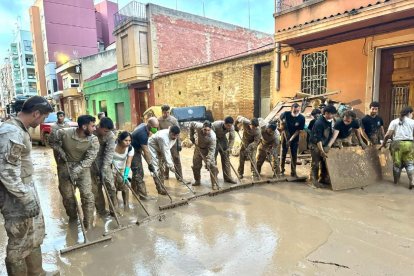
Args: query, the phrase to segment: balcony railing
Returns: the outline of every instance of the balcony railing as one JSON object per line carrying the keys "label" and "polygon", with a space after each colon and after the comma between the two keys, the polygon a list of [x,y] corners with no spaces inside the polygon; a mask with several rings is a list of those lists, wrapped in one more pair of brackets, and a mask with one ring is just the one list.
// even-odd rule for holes
{"label": "balcony railing", "polygon": [[114,19],[115,29],[131,19],[134,19],[147,22],[146,6],[145,4],[134,1],[132,1],[127,5],[116,13],[114,15]]}
{"label": "balcony railing", "polygon": [[306,2],[313,1],[311,0],[275,0],[275,11],[276,13],[280,13],[293,8],[300,5],[304,4]]}

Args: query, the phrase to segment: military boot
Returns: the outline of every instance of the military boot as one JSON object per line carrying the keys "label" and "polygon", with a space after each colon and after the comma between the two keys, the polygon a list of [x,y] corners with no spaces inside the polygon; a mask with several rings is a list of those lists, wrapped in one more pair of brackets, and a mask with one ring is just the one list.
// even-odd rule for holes
{"label": "military boot", "polygon": [[42,248],[38,247],[32,250],[32,251],[25,259],[26,264],[27,268],[27,275],[39,276],[40,275],[60,275],[60,271],[54,271],[48,272],[42,269],[42,256],[41,249]]}
{"label": "military boot", "polygon": [[129,203],[129,191],[128,189],[124,189],[126,190],[122,191],[122,195],[124,206],[124,211],[128,211],[130,210]]}
{"label": "military boot", "polygon": [[6,259],[6,266],[7,274],[10,276],[26,276],[27,274],[27,266],[25,260],[20,260],[16,262],[8,262]]}
{"label": "military boot", "polygon": [[143,181],[139,181],[141,182],[138,182],[136,186],[138,195],[139,195],[139,198],[143,200],[147,200],[149,198],[148,195],[146,188],[145,182]]}
{"label": "military boot", "polygon": [[201,177],[200,173],[200,169],[198,169],[198,170],[193,167],[192,168],[195,181],[192,185],[193,186],[200,186],[201,184],[201,180],[200,182]]}
{"label": "military boot", "polygon": [[401,174],[401,168],[399,167],[394,166],[393,169],[393,174],[394,184],[398,184],[399,182],[399,181]]}
{"label": "military boot", "polygon": [[[159,181],[157,177],[153,177],[156,187],[158,194],[163,195],[167,195],[167,194],[163,186]],[[160,180],[162,181],[161,178]]]}

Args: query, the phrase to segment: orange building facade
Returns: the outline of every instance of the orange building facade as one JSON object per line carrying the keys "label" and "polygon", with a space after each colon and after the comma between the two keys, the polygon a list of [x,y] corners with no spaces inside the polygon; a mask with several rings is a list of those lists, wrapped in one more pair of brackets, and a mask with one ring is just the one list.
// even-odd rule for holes
{"label": "orange building facade", "polygon": [[402,107],[414,104],[414,0],[361,0],[357,1],[341,0],[276,0],[275,23],[275,65],[275,89],[273,98],[273,105],[287,97],[293,97],[299,92],[316,95],[338,91],[341,92],[328,98],[349,104],[357,111],[363,113],[367,112],[370,102],[374,100],[381,103],[380,113],[386,123],[397,116]]}

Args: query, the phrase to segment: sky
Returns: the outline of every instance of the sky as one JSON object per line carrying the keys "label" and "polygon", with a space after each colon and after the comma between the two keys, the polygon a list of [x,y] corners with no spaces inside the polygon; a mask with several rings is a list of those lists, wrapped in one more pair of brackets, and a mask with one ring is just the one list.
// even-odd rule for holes
{"label": "sky", "polygon": [[[138,2],[147,3],[149,2],[166,7],[194,14],[203,16],[203,4],[205,17],[249,28],[249,5],[250,7],[250,28],[270,34],[274,32],[274,21],[273,17],[274,7],[274,0],[181,0],[138,0]],[[10,43],[14,40],[13,29],[14,31],[18,23],[22,29],[30,30],[30,21],[28,11],[29,7],[34,3],[34,0],[0,0],[0,64],[8,54],[7,53]],[[119,8],[126,6],[131,0],[111,0],[114,2],[118,2]],[[102,0],[94,0],[95,4]]]}

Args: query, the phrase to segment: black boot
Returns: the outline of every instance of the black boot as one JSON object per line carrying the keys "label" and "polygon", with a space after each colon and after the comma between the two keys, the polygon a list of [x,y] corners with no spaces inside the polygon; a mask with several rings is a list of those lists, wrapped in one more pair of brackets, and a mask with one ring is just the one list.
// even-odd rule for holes
{"label": "black boot", "polygon": [[393,174],[394,184],[398,184],[399,182],[399,181],[401,174],[401,168],[399,167],[394,166],[393,169]]}

